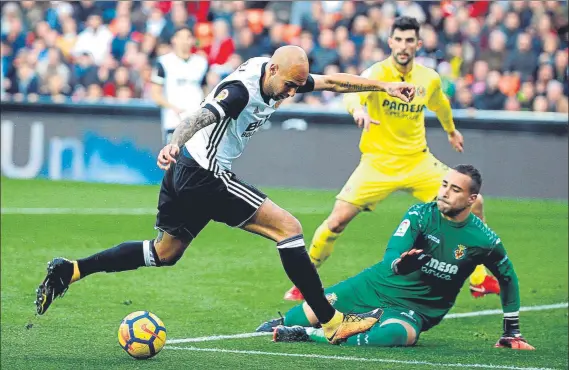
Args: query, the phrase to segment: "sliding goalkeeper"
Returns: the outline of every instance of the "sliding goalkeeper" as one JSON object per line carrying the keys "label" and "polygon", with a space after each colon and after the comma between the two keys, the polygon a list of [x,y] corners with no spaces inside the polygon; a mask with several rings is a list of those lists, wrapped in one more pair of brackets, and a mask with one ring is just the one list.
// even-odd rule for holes
{"label": "sliding goalkeeper", "polygon": [[[441,185],[436,202],[415,205],[410,208],[390,239],[383,260],[353,277],[339,283],[326,290],[329,301],[341,312],[366,312],[376,308],[383,309],[381,320],[368,331],[348,338],[343,344],[369,346],[410,346],[416,344],[421,333],[428,330],[438,324],[452,307],[463,284],[478,264],[484,264],[498,279],[501,291],[500,295],[504,314],[503,323],[503,334],[495,346],[516,349],[534,349],[521,335],[519,327],[519,311],[520,305],[518,281],[515,271],[498,236],[470,211],[480,190],[482,180],[479,171],[470,165],[459,165],[447,174]],[[256,331],[274,331],[273,340],[277,342],[300,341],[327,342],[315,315],[305,303],[289,309],[284,318],[271,320],[261,325]]]}

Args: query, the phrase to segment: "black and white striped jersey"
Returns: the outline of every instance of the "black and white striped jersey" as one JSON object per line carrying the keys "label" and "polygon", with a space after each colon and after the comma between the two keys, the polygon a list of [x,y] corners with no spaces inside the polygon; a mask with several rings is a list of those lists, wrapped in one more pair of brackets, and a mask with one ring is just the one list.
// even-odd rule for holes
{"label": "black and white striped jersey", "polygon": [[[216,173],[225,170],[230,171],[232,162],[241,155],[248,142],[255,133],[269,118],[276,109],[280,103],[270,98],[263,93],[261,86],[266,66],[270,58],[258,57],[247,60],[236,70],[224,79],[206,96],[201,106],[211,111],[218,118],[217,123],[204,128],[197,132],[185,145],[191,155],[203,168]],[[314,79],[310,76],[306,84],[298,89],[298,93],[312,91],[314,86]]]}

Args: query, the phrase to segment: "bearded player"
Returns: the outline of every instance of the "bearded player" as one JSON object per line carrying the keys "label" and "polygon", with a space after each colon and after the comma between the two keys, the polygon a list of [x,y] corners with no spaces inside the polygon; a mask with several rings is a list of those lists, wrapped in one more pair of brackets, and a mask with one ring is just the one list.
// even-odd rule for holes
{"label": "bearded player", "polygon": [[[326,290],[327,296],[335,308],[343,312],[363,312],[379,307],[382,311],[380,320],[367,331],[350,337],[344,343],[349,345],[390,347],[395,346],[411,346],[417,343],[421,332],[427,331],[439,323],[452,307],[463,284],[478,264],[483,263],[498,279],[501,290],[501,301],[504,314],[502,335],[495,346],[515,349],[534,350],[521,334],[519,326],[520,297],[517,275],[500,239],[481,219],[471,213],[471,208],[478,197],[482,182],[480,172],[471,165],[459,165],[447,173],[440,186],[436,202],[432,202],[414,205],[408,210],[389,241],[383,260],[353,277],[333,286]],[[256,331],[273,331],[273,338],[275,342],[304,341],[326,342],[322,329],[313,328],[319,323],[307,304],[300,304],[288,311],[284,318],[271,320],[261,325]]]}
{"label": "bearded player", "polygon": [[[419,38],[419,24],[415,18],[401,17],[395,20],[388,43],[392,51],[389,58],[370,67],[361,75],[373,80],[409,82],[416,86],[414,99],[409,103],[402,103],[380,92],[364,92],[345,95],[345,104],[359,127],[364,127],[360,143],[361,161],[337,197],[332,213],[317,229],[310,245],[309,256],[318,269],[333,252],[334,244],[347,226],[361,211],[373,211],[378,203],[397,190],[407,191],[422,202],[431,202],[435,197],[442,179],[449,168],[431,154],[427,145],[425,133],[424,112],[426,108],[434,112],[447,133],[450,144],[457,152],[463,152],[463,136],[455,127],[449,102],[441,89],[441,80],[437,72],[414,62],[415,53],[423,45]],[[489,293],[499,294],[499,286],[495,278],[487,274],[486,269],[480,265],[475,270],[469,282],[472,296],[479,297]],[[482,196],[478,195],[472,209],[473,213],[484,221]],[[286,293],[284,298],[290,300],[302,300],[304,296],[294,287]]]}

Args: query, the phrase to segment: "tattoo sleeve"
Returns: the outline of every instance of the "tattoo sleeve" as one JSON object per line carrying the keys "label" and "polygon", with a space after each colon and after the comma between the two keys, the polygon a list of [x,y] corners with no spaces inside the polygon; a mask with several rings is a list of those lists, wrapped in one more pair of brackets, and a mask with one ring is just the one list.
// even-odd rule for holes
{"label": "tattoo sleeve", "polygon": [[335,91],[338,92],[348,93],[352,92],[375,91],[382,91],[386,90],[383,87],[375,85],[357,83],[343,82],[336,83],[336,87]]}
{"label": "tattoo sleeve", "polygon": [[319,84],[319,88],[315,88],[315,90],[328,90],[340,93],[351,93],[379,91],[385,91],[385,83],[377,80],[372,80],[362,77],[345,73],[335,73],[333,74],[321,76],[323,83]]}
{"label": "tattoo sleeve", "polygon": [[209,110],[205,108],[201,108],[199,111],[183,119],[175,130],[172,136],[171,143],[180,147],[193,137],[195,133],[203,128],[215,123],[217,120],[215,115]]}

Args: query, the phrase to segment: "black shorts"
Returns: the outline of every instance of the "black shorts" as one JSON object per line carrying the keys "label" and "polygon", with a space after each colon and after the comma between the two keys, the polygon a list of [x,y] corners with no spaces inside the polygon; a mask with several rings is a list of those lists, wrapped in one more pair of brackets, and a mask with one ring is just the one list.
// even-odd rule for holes
{"label": "black shorts", "polygon": [[239,227],[246,223],[256,212],[267,197],[263,192],[237,178],[235,174],[227,171],[217,175],[201,167],[195,160],[191,158],[184,146],[177,160],[164,175],[159,196],[157,221],[156,228],[182,240],[190,241],[197,236],[210,220],[224,223],[232,227]]}

